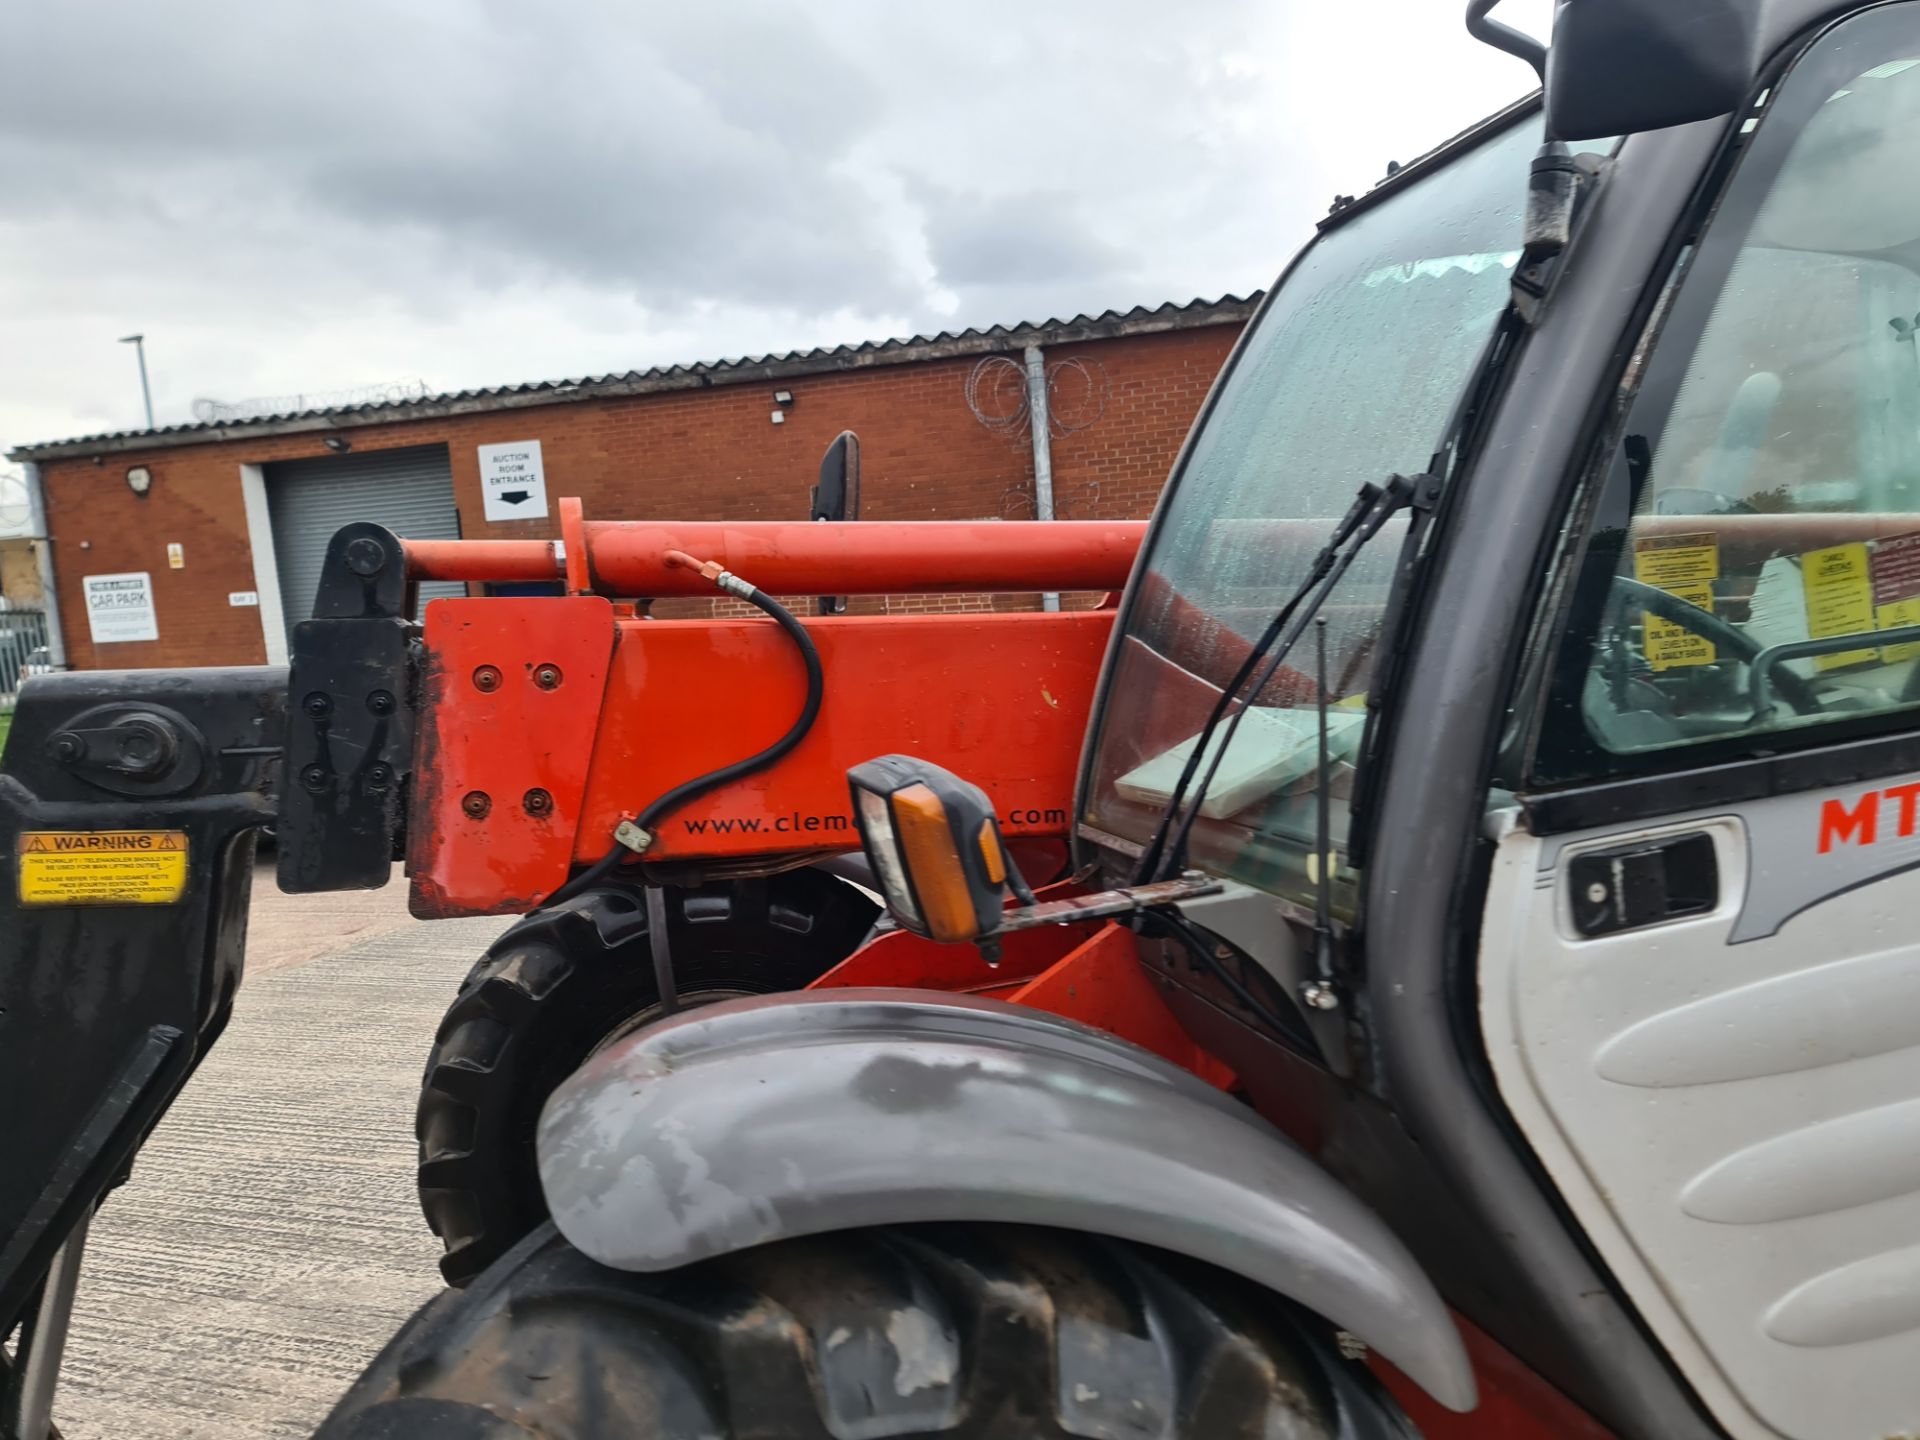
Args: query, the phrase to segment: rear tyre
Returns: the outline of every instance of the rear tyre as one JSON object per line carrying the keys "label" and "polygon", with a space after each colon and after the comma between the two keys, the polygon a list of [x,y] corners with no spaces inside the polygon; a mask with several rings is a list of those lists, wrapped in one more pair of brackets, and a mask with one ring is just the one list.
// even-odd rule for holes
{"label": "rear tyre", "polygon": [[[610,885],[522,921],[504,933],[469,974],[435,1035],[416,1115],[419,1199],[429,1224],[447,1247],[440,1266],[448,1283],[462,1286],[548,1217],[534,1158],[534,1137],[541,1108],[553,1089],[601,1044],[658,1013],[643,897],[636,890]],[[666,891],[677,988],[684,1007],[738,996],[802,988],[851,953],[869,931],[878,909],[859,889],[805,868],[778,876]]]}
{"label": "rear tyre", "polygon": [[318,1432],[318,1440],[518,1440],[630,1436],[658,1440],[880,1440],[913,1435],[965,1440],[1148,1440],[1408,1440],[1416,1434],[1359,1363],[1341,1359],[1332,1330],[1232,1276],[1154,1251],[1067,1232],[959,1225],[852,1231],[778,1243],[651,1277],[601,1268],[543,1227],[465,1292],[449,1292],[422,1309],[377,1359]]}

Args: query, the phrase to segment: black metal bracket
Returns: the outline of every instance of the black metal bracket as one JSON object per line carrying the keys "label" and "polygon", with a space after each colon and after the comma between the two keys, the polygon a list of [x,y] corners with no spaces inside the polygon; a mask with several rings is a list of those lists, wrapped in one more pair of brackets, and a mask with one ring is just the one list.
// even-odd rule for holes
{"label": "black metal bracket", "polygon": [[411,620],[416,587],[407,582],[402,542],[381,526],[360,522],[336,532],[325,556],[314,618],[293,628],[286,793],[277,829],[280,887],[292,893],[384,886],[390,877],[392,861],[404,854],[405,799],[411,781],[415,724],[416,628]]}
{"label": "black metal bracket", "polygon": [[[5,1163],[0,1165],[0,1335],[23,1318],[59,1246],[130,1166],[134,1154],[225,1023],[240,976],[256,830],[272,821],[285,721],[285,670],[261,668],[68,673],[30,680],[23,686],[0,770],[0,1111],[5,1117]],[[169,852],[165,884],[123,886],[113,857],[146,847]],[[101,855],[100,865],[58,863],[61,851]]]}

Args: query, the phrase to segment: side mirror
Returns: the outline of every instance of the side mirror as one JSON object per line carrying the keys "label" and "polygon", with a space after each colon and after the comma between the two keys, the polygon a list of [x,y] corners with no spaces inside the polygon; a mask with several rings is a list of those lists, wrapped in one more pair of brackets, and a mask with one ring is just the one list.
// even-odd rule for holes
{"label": "side mirror", "polygon": [[856,822],[868,860],[881,885],[892,918],[903,928],[943,943],[988,940],[999,928],[1008,891],[1030,904],[1034,898],[1006,855],[990,800],[983,790],[940,767],[908,756],[890,755],[867,762],[848,771]]}
{"label": "side mirror", "polygon": [[850,430],[840,433],[825,451],[819,470],[818,482],[811,495],[810,518],[815,521],[850,521],[858,518],[859,500],[860,451],[857,434]]}
{"label": "side mirror", "polygon": [[1759,70],[1755,18],[1760,8],[1747,0],[1558,0],[1544,77],[1547,133],[1561,141],[1601,139],[1657,129],[1725,115],[1744,102]]}
{"label": "side mirror", "polygon": [[[837,522],[857,520],[859,510],[860,474],[860,447],[857,433],[848,430],[840,433],[825,451],[819,470],[818,483],[810,493],[810,520]],[[847,608],[845,597],[819,597],[817,609],[820,615],[844,614]]]}

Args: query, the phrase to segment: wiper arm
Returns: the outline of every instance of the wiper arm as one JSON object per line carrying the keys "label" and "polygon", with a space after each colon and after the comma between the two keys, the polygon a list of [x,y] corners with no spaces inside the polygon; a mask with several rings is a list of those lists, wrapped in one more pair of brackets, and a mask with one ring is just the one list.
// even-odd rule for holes
{"label": "wiper arm", "polygon": [[[1314,560],[1304,581],[1278,610],[1222,692],[1203,727],[1135,870],[1135,884],[1151,883],[1179,873],[1185,863],[1189,835],[1220,764],[1254,698],[1263,691],[1353,561],[1392,516],[1404,508],[1430,509],[1437,499],[1440,483],[1431,473],[1410,477],[1394,474],[1383,484],[1367,482]],[[1224,719],[1227,727],[1187,805],[1187,794]]]}

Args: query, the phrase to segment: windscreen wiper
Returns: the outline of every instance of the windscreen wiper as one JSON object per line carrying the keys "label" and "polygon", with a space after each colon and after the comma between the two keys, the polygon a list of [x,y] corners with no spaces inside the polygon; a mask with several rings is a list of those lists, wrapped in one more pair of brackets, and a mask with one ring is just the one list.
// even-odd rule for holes
{"label": "windscreen wiper", "polygon": [[[1306,578],[1274,615],[1216,702],[1197,738],[1135,870],[1135,884],[1153,883],[1179,874],[1184,867],[1191,830],[1221,762],[1254,698],[1261,694],[1353,561],[1393,515],[1406,508],[1430,511],[1439,496],[1440,480],[1426,473],[1410,477],[1394,474],[1383,483],[1366,482],[1312,563]],[[1318,869],[1324,886],[1328,867],[1323,856]],[[1211,745],[1224,720],[1226,727],[1217,746]]]}

